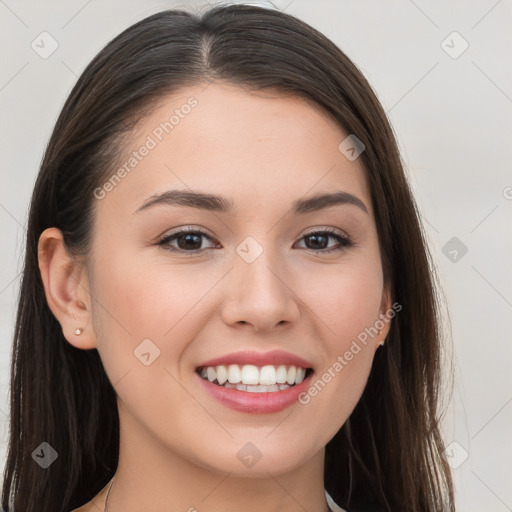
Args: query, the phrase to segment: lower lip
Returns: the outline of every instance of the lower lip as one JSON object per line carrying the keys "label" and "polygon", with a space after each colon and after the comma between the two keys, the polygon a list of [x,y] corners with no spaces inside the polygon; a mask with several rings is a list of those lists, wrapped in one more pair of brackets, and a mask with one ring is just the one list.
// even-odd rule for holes
{"label": "lower lip", "polygon": [[303,382],[287,389],[274,392],[248,392],[216,385],[196,374],[207,392],[211,394],[217,401],[229,408],[246,413],[256,413],[261,414],[277,412],[283,410],[298,401],[298,396],[309,387],[311,378],[313,374],[312,372]]}

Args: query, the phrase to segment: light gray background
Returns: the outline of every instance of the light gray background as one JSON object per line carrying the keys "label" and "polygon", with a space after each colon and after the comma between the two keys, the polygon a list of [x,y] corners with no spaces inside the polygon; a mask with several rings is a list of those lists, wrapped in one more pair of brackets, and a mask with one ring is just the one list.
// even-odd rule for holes
{"label": "light gray background", "polygon": [[[460,2],[407,0],[338,1],[276,0],[274,5],[312,24],[338,44],[366,75],[388,113],[398,139],[447,298],[454,342],[455,388],[443,425],[457,489],[458,510],[503,512],[512,510],[512,488],[510,481],[512,406],[512,343],[512,277],[511,266],[512,174],[510,170],[512,140],[511,117],[512,106],[511,1],[502,0]],[[0,468],[3,468],[7,440],[8,384],[12,337],[29,198],[42,154],[61,106],[84,67],[109,40],[132,23],[161,9],[186,5],[187,10],[204,2],[165,2],[136,0],[44,2],[0,0],[0,53],[1,158],[0,217],[2,236],[0,291]],[[49,32],[59,46],[51,56],[44,60],[30,46],[43,30]],[[467,253],[453,262],[442,250],[453,236],[467,247]],[[455,59],[465,41],[451,34],[456,30],[470,47]]]}

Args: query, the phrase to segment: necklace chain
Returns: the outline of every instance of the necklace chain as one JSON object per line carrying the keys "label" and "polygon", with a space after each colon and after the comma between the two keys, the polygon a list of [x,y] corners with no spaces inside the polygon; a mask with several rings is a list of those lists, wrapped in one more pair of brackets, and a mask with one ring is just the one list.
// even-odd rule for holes
{"label": "necklace chain", "polygon": [[[110,484],[106,497],[105,504],[104,512],[108,512],[108,501],[111,489],[112,489],[113,481],[114,481],[114,477],[113,477]],[[329,512],[333,512],[328,503],[327,507],[328,511]]]}
{"label": "necklace chain", "polygon": [[108,512],[108,501],[111,489],[113,484],[114,478],[115,477],[113,477],[110,484],[106,497],[104,512]]}

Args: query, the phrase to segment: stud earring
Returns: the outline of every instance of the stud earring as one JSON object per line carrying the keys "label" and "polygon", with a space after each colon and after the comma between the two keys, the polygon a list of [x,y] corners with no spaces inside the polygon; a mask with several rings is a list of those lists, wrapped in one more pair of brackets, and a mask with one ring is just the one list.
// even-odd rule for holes
{"label": "stud earring", "polygon": [[76,328],[74,332],[74,334],[78,336],[79,335],[81,334],[83,330],[81,329],[83,328]]}
{"label": "stud earring", "polygon": [[383,339],[379,344],[379,346],[383,346],[385,342],[385,339]]}

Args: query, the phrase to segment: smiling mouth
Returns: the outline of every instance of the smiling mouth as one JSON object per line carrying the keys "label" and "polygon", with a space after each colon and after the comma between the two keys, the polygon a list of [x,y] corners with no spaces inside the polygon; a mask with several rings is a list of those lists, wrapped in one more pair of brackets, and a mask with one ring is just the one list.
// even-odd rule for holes
{"label": "smiling mouth", "polygon": [[242,391],[262,393],[283,391],[299,384],[313,373],[313,369],[292,365],[271,365],[257,366],[249,364],[245,365],[231,364],[232,365],[202,366],[196,369],[196,373],[205,380],[220,387],[235,389]]}

